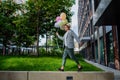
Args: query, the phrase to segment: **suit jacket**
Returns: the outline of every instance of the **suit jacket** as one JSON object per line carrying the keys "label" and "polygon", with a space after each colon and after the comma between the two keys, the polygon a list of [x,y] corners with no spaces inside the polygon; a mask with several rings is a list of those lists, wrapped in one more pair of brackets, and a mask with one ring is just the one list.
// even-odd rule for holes
{"label": "suit jacket", "polygon": [[[74,40],[75,38],[77,42],[80,43],[80,41],[76,34],[71,30],[69,30],[67,34],[66,40],[67,44],[67,47],[70,48],[74,48]],[[59,39],[63,40],[63,45],[65,45],[65,33],[63,37],[59,35],[58,36]]]}

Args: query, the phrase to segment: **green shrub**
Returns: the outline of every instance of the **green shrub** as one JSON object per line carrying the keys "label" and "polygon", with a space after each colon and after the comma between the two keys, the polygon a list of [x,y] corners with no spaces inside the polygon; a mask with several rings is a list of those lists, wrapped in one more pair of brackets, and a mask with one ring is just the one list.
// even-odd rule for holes
{"label": "green shrub", "polygon": [[47,49],[41,48],[40,51],[40,55],[43,56],[62,56],[63,52],[63,51],[61,48],[57,49],[59,48],[54,48],[48,51],[45,50]]}

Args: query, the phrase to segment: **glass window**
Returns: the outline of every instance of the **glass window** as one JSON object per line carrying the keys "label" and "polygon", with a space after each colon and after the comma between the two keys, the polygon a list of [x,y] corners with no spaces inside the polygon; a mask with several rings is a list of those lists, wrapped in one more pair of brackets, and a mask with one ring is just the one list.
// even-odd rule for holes
{"label": "glass window", "polygon": [[100,40],[100,52],[101,58],[100,61],[102,65],[103,63],[103,66],[105,62],[104,61],[104,44],[103,37],[101,37]]}
{"label": "glass window", "polygon": [[114,66],[114,56],[113,43],[113,39],[112,32],[111,30],[108,34],[107,32],[106,40],[107,38],[107,52],[108,62],[108,66],[113,68]]}
{"label": "glass window", "polygon": [[95,59],[97,63],[98,61],[98,45],[96,40],[95,42]]}

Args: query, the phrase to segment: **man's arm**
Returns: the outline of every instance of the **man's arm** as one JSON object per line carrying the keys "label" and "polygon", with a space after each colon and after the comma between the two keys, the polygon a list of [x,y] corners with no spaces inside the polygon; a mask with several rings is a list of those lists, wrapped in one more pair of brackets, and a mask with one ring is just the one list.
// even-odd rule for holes
{"label": "man's arm", "polygon": [[76,34],[72,31],[72,35],[76,40],[79,44],[80,42],[80,40]]}
{"label": "man's arm", "polygon": [[56,36],[57,35],[59,39],[63,40],[64,38],[57,33],[59,32],[56,32]]}

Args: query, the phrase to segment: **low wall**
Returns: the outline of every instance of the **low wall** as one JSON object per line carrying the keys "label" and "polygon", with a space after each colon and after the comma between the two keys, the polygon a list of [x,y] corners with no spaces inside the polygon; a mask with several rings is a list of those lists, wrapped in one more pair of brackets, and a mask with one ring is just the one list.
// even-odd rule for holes
{"label": "low wall", "polygon": [[1,71],[0,74],[0,80],[114,80],[114,74],[110,72],[59,72],[45,71]]}
{"label": "low wall", "polygon": [[28,77],[28,72],[24,71],[0,71],[0,80],[28,80],[27,77],[28,79],[27,75]]}

